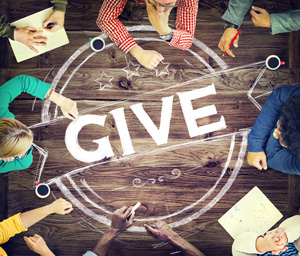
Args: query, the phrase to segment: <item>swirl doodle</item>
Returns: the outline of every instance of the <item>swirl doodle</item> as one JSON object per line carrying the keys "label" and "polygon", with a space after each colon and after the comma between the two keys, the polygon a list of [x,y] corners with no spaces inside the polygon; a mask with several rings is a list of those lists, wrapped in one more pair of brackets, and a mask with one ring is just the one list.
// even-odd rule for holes
{"label": "swirl doodle", "polygon": [[[176,177],[169,177],[164,175],[160,176],[159,176],[157,180],[160,182],[164,182],[164,178],[169,179],[176,179],[181,176],[181,171],[178,169],[173,169],[171,173],[171,174],[175,176]],[[145,186],[148,182],[151,182],[151,184],[155,184],[156,183],[156,179],[152,178],[148,179],[146,182],[141,185],[137,185],[140,184],[142,183],[140,182],[142,182],[140,178],[135,178],[132,182],[133,186],[136,187],[141,187]]]}

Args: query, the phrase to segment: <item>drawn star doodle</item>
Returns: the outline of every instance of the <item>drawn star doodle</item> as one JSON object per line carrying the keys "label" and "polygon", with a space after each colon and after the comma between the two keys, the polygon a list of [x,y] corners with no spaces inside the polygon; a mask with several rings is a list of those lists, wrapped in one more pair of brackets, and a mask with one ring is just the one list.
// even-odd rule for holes
{"label": "drawn star doodle", "polygon": [[132,76],[140,76],[139,72],[138,71],[139,67],[140,69],[140,65],[138,64],[133,64],[131,60],[130,59],[127,63],[127,66],[122,69],[125,73],[126,71],[127,79],[128,79]]}
{"label": "drawn star doodle", "polygon": [[[156,77],[158,77],[164,74],[168,75],[169,73],[168,66],[169,68],[170,63],[166,62],[167,63],[161,62],[159,63],[161,64],[159,64],[157,69],[154,69],[156,73]],[[164,66],[161,68],[159,67]]]}
{"label": "drawn star doodle", "polygon": [[111,81],[114,79],[114,76],[110,76],[106,75],[106,74],[103,70],[101,76],[101,77],[95,80],[95,82],[99,84],[100,86],[99,90],[103,90],[105,87],[112,88],[113,88]]}

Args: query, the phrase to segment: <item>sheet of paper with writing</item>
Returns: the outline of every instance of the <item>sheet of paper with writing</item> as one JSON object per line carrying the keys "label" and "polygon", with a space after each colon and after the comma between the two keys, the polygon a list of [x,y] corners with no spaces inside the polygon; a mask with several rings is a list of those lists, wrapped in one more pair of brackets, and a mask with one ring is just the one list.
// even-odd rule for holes
{"label": "sheet of paper with writing", "polygon": [[47,37],[46,46],[34,46],[40,53],[36,53],[29,48],[25,45],[19,42],[9,39],[11,45],[16,58],[17,62],[20,62],[31,58],[64,45],[68,44],[69,42],[67,35],[64,28],[59,30],[55,32],[50,32],[43,29],[43,23],[50,15],[53,11],[52,7],[31,15],[14,22],[10,24],[18,28],[29,26],[34,28],[37,30],[43,30],[43,36]]}
{"label": "sheet of paper with writing", "polygon": [[280,220],[283,216],[267,197],[266,197],[258,187],[255,187],[249,192],[229,210],[221,217],[218,221],[227,232],[235,239],[238,235],[243,233],[247,231],[251,231],[263,234],[269,230],[272,226]]}

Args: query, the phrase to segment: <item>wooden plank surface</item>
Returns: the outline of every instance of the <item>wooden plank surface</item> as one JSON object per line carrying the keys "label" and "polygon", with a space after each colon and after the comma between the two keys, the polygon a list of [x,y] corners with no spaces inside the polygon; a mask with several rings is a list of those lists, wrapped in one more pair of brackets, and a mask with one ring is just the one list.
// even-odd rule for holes
{"label": "wooden plank surface", "polygon": [[[149,29],[130,33],[137,38],[142,38],[139,42],[143,47],[161,52],[169,66],[161,65],[158,71],[168,73],[157,76],[157,72],[140,67],[137,74],[129,77],[124,69],[130,60],[136,65],[136,61],[129,55],[123,53],[106,38],[107,49],[96,54],[76,69],[93,51],[88,49],[75,59],[61,76],[57,86],[57,91],[61,90],[71,76],[71,78],[63,94],[77,101],[80,114],[107,115],[104,127],[90,125],[84,126],[79,135],[80,145],[87,150],[97,150],[97,144],[91,142],[108,134],[114,155],[96,165],[69,175],[65,174],[92,164],[76,160],[67,149],[64,141],[65,132],[71,121],[63,119],[50,126],[33,128],[35,143],[48,150],[49,155],[40,181],[51,182],[52,195],[44,200],[35,197],[33,185],[37,172],[39,153],[34,150],[34,161],[31,167],[25,171],[17,171],[4,176],[9,178],[8,203],[8,215],[42,206],[56,198],[63,197],[74,202],[74,211],[66,216],[52,215],[30,228],[26,235],[37,233],[42,235],[56,255],[80,255],[93,246],[107,226],[93,218],[98,214],[110,220],[110,212],[124,205],[131,205],[141,200],[142,205],[137,211],[137,221],[133,226],[140,229],[147,219],[166,215],[166,223],[186,223],[175,227],[176,231],[208,255],[230,255],[233,240],[216,221],[252,188],[258,186],[286,218],[291,214],[291,205],[296,201],[292,199],[299,187],[289,190],[289,176],[273,170],[260,171],[248,165],[245,158],[240,169],[236,165],[243,152],[243,129],[251,128],[259,111],[248,98],[247,93],[262,70],[262,64],[252,64],[262,61],[272,54],[278,55],[287,64],[276,71],[265,71],[254,90],[252,96],[266,95],[256,99],[262,107],[270,92],[283,84],[288,84],[291,74],[288,49],[293,43],[289,42],[289,33],[271,36],[267,30],[253,27],[247,14],[238,48],[234,50],[236,58],[222,57],[217,45],[223,31],[223,23],[220,17],[226,8],[226,1],[200,1],[195,37],[198,44],[194,44],[188,52],[168,47],[164,42],[148,42],[149,38],[159,39],[157,34]],[[102,1],[68,1],[65,27],[69,36],[70,44],[21,63],[17,63],[9,46],[8,51],[2,50],[1,55],[5,56],[6,64],[1,64],[1,81],[4,82],[20,74],[30,75],[51,83],[71,55],[99,32],[95,22]],[[227,128],[190,138],[178,94],[207,87],[213,83],[216,89],[216,94],[192,101],[194,109],[214,104],[218,113],[198,120],[198,126],[217,122],[223,115]],[[167,255],[177,250],[169,244],[162,244],[144,233],[126,231],[120,235],[110,248],[107,255]],[[169,136],[166,144],[158,146],[131,110],[131,106],[141,103],[155,125],[159,128],[163,98],[172,96],[173,100]],[[28,126],[39,123],[43,102],[38,99],[32,111],[33,96],[22,94],[11,105],[10,109],[18,119]],[[47,2],[37,4],[31,0],[5,2],[10,22],[48,7]],[[123,107],[135,154],[124,156],[116,121],[109,112]],[[129,1],[121,17],[122,22],[128,26],[148,24],[146,10]],[[8,244],[8,255],[32,255],[20,234],[11,239]],[[288,1],[264,1],[254,3],[273,12],[282,12],[291,9]],[[221,62],[234,69],[230,72],[222,72]],[[233,155],[226,166],[229,149],[234,144]],[[199,42],[204,43],[212,52],[206,52]],[[113,86],[100,90],[100,83]],[[55,109],[52,103],[50,109],[52,117]],[[175,21],[174,10],[169,20]],[[137,66],[131,66],[129,76]],[[64,185],[69,193],[61,191]],[[293,214],[298,206],[293,204]],[[198,201],[194,207],[189,207]]]}

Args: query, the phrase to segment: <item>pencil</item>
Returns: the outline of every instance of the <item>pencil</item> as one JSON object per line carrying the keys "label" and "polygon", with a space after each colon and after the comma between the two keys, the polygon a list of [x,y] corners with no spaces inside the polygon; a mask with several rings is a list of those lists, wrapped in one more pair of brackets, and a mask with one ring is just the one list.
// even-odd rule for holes
{"label": "pencil", "polygon": [[[229,45],[229,49],[233,43],[241,31],[241,30],[240,28],[232,40]],[[224,51],[223,56],[226,54],[226,51]]]}

